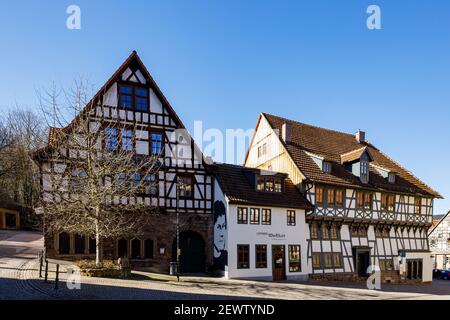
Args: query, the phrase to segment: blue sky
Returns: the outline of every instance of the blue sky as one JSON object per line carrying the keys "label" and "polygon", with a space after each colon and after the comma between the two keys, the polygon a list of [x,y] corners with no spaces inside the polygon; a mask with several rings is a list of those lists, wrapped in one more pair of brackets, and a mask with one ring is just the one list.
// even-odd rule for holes
{"label": "blue sky", "polygon": [[[67,87],[76,76],[82,75],[99,87],[132,51],[136,50],[187,127],[192,130],[194,120],[203,120],[204,128],[250,128],[255,125],[259,112],[263,111],[324,127],[349,132],[364,129],[369,140],[449,199],[436,201],[435,215],[450,210],[450,170],[448,166],[450,155],[450,61],[450,2],[446,1],[382,1],[169,1],[60,1],[8,1],[0,12],[0,35],[2,46],[0,53],[0,108],[4,110],[16,103],[36,109],[35,88],[49,86],[52,81]],[[382,30],[369,31],[366,27],[366,10],[369,4],[379,5],[382,13]],[[82,30],[67,30],[66,25],[66,9],[72,3],[81,7]]]}

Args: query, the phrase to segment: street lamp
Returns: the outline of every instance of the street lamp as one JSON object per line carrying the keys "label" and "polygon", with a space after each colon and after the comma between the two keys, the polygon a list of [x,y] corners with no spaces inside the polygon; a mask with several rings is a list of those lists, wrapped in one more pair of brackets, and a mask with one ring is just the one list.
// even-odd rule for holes
{"label": "street lamp", "polygon": [[180,245],[179,240],[180,242],[179,231],[180,224],[179,221],[179,196],[180,190],[185,190],[185,184],[177,178],[176,193],[176,204],[177,202],[176,211],[176,255],[177,273],[176,271],[177,276],[177,280],[179,283],[179,276],[180,260],[179,262],[180,256]]}

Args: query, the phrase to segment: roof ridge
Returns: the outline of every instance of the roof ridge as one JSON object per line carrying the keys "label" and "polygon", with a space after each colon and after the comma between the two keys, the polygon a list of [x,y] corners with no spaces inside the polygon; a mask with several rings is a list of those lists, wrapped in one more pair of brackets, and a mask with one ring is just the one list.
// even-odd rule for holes
{"label": "roof ridge", "polygon": [[279,116],[264,112],[262,112],[263,115],[268,116],[275,117],[280,119],[289,121],[298,124],[306,126],[313,128],[319,129],[327,131],[341,134],[353,137],[355,136],[353,134],[342,131],[322,127],[298,121],[299,120],[294,120]]}

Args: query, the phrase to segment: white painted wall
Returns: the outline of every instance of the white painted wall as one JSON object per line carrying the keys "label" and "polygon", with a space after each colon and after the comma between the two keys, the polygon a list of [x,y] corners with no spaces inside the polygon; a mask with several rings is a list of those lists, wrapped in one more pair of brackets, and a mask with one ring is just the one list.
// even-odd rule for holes
{"label": "white painted wall", "polygon": [[[272,225],[237,224],[237,205],[227,205],[227,211],[228,233],[228,267],[224,275],[228,278],[259,278],[272,279],[272,245],[285,245],[285,257],[286,275],[287,279],[307,279],[308,272],[306,255],[307,251],[305,220],[305,214],[304,210],[296,209],[296,226],[287,226],[287,209],[270,207],[254,206],[260,208],[267,208],[272,210]],[[288,245],[300,245],[301,249],[301,272],[289,272],[288,253]],[[237,269],[237,245],[242,244],[249,245],[250,251],[250,269]],[[255,268],[255,244],[267,245],[267,268]],[[269,236],[272,234],[279,234],[283,236],[281,239]]]}

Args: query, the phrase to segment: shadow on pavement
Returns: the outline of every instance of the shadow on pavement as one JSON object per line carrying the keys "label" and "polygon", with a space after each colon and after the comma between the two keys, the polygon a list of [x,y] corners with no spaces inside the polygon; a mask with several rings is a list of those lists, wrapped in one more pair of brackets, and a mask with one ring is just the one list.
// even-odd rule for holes
{"label": "shadow on pavement", "polygon": [[109,285],[87,284],[81,284],[81,289],[68,289],[65,282],[60,282],[58,290],[54,290],[54,281],[46,283],[42,280],[29,280],[27,281],[15,279],[0,278],[0,300],[27,300],[56,299],[67,300],[227,300],[231,299],[235,300],[252,299],[248,297],[225,295],[202,294],[168,291],[155,289],[122,287]]}
{"label": "shadow on pavement", "polygon": [[[388,292],[411,293],[430,294],[443,296],[450,295],[450,281],[440,280],[434,280],[433,283],[405,284],[381,284],[381,290],[377,290],[373,292]],[[327,287],[340,288],[363,289],[367,290],[366,282],[359,282],[355,283],[347,282],[329,281],[327,282],[311,281],[306,284]]]}

